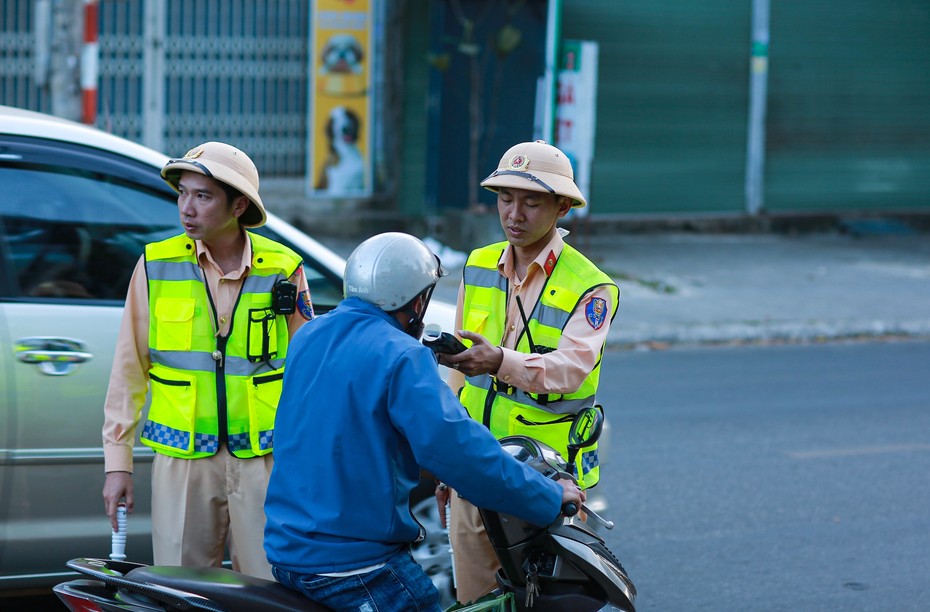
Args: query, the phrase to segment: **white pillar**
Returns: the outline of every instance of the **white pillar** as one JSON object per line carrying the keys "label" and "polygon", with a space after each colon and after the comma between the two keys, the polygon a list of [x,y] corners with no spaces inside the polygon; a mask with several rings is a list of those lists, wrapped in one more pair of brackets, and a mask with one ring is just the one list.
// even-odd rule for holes
{"label": "white pillar", "polygon": [[145,7],[143,60],[144,64],[143,89],[143,124],[142,141],[144,145],[159,151],[164,151],[165,81],[165,45],[166,31],[165,18],[166,4],[165,0],[145,0]]}
{"label": "white pillar", "polygon": [[746,183],[746,212],[750,215],[758,215],[764,207],[765,134],[768,62],[770,0],[752,0],[752,48],[750,70],[750,101],[747,152]]}

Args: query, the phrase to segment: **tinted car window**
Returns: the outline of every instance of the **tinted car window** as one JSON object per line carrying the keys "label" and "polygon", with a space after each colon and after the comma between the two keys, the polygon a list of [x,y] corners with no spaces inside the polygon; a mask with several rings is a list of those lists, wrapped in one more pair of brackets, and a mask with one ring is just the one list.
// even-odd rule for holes
{"label": "tinted car window", "polygon": [[[123,302],[134,267],[146,244],[180,233],[175,193],[159,178],[157,169],[90,148],[21,137],[0,137],[0,181],[4,192],[0,202],[0,299],[35,302]],[[306,253],[265,226],[254,231],[295,249],[304,259],[304,269],[316,312],[321,313],[333,308],[342,298],[342,281]]]}
{"label": "tinted car window", "polygon": [[57,166],[47,167],[0,167],[0,181],[7,193],[0,201],[1,247],[8,261],[8,282],[0,291],[8,298],[102,300],[123,300],[134,267],[146,243],[177,232],[177,208],[165,196],[94,173]]}

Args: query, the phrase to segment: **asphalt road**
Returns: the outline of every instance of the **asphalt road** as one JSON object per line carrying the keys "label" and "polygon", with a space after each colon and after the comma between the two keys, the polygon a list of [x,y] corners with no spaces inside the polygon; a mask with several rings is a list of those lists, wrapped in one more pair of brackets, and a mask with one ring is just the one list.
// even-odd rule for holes
{"label": "asphalt road", "polygon": [[619,526],[606,537],[639,589],[638,611],[815,611],[856,610],[921,611],[930,609],[930,435],[930,342],[903,342],[760,347],[683,349],[659,352],[610,352],[605,357],[599,396],[612,421],[610,455],[599,486],[610,504],[609,515]]}
{"label": "asphalt road", "polygon": [[[609,501],[607,516],[618,524],[606,537],[639,589],[639,612],[746,611],[922,611],[930,609],[930,479],[930,342],[877,343],[682,349],[666,351],[612,351],[605,355],[600,397],[611,419],[610,453],[597,491]],[[0,600],[2,610],[64,610],[57,602],[44,607],[35,600]]]}

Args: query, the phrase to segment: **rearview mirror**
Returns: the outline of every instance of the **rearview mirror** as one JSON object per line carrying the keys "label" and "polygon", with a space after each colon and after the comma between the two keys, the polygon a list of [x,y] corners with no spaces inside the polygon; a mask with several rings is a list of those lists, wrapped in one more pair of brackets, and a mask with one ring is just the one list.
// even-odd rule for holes
{"label": "rearview mirror", "polygon": [[603,410],[600,405],[595,405],[584,409],[576,415],[572,423],[569,433],[568,448],[571,450],[578,450],[593,445],[599,438],[601,434],[604,419]]}
{"label": "rearview mirror", "polygon": [[571,466],[579,450],[593,445],[599,438],[603,429],[604,416],[602,407],[598,404],[581,410],[576,416],[571,425],[568,436],[568,462]]}

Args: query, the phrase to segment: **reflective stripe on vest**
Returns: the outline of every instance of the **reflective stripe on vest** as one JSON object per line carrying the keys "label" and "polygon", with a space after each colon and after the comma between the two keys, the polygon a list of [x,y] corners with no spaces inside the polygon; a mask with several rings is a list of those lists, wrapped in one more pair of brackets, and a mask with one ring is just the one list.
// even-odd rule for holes
{"label": "reflective stripe on vest", "polygon": [[[566,457],[567,451],[567,435],[572,416],[582,409],[594,404],[600,371],[600,359],[578,389],[570,394],[532,394],[503,383],[486,374],[467,378],[461,393],[461,401],[472,417],[486,425],[497,438],[512,435],[526,435],[546,443]],[[538,351],[556,350],[565,327],[584,296],[599,286],[607,287],[611,294],[614,312],[602,314],[611,319],[615,316],[620,291],[611,279],[570,245],[566,244],[535,306],[527,313],[529,330]],[[481,334],[493,343],[500,343],[504,336],[505,318],[509,287],[506,278],[498,271],[498,263],[508,243],[502,242],[472,251],[463,273],[465,289],[462,320],[464,329]],[[596,446],[581,453],[576,461],[576,471],[580,474],[579,483],[584,487],[593,486],[600,477]],[[516,350],[530,354],[529,340],[525,330],[518,339]]]}
{"label": "reflective stripe on vest", "polygon": [[271,311],[271,290],[275,283],[290,277],[301,263],[299,256],[285,247],[259,235],[247,232],[253,251],[251,270],[245,278],[231,318],[229,337],[215,337],[215,311],[196,258],[195,242],[183,235],[147,245],[145,266],[148,279],[150,316],[149,335],[151,402],[148,418],[141,435],[143,443],[164,454],[184,458],[196,458],[216,453],[225,437],[229,450],[238,457],[247,458],[272,452],[274,415],[280,395],[288,342],[287,318]]}

